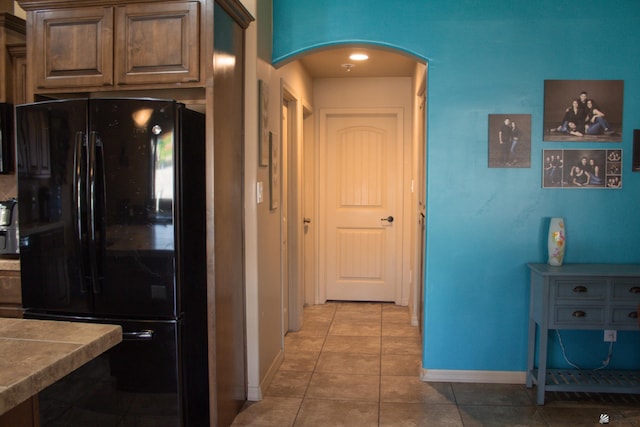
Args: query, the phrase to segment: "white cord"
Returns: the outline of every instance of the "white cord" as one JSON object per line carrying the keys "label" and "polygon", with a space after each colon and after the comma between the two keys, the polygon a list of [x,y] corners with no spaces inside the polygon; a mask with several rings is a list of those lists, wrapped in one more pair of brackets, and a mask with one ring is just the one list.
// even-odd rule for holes
{"label": "white cord", "polygon": [[[580,370],[582,368],[570,361],[567,356],[565,349],[559,330],[555,330],[562,352],[565,361],[570,365],[575,368]],[[609,365],[612,355],[614,342],[610,342],[609,349],[607,357],[603,362],[601,366],[592,370],[600,370],[607,367]]]}
{"label": "white cord", "polygon": [[612,355],[613,345],[615,343],[611,342],[610,341],[609,350],[607,357],[603,362],[602,366],[598,368],[593,369],[595,370],[599,370],[604,368],[608,366]]}
{"label": "white cord", "polygon": [[566,355],[565,349],[559,330],[555,330],[562,352],[564,358],[567,363],[577,369],[583,369],[569,360]]}

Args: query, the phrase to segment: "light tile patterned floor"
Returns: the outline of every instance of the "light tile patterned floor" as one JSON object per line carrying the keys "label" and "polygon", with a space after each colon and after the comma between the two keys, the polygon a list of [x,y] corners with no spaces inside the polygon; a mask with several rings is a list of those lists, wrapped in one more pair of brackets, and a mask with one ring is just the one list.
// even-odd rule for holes
{"label": "light tile patterned floor", "polygon": [[418,328],[411,326],[407,308],[391,304],[371,303],[330,303],[305,308],[302,331],[287,334],[285,341],[285,359],[261,402],[248,402],[232,426],[321,427],[343,426],[347,427],[370,426],[400,427],[405,426],[559,426],[599,425],[600,413],[609,414],[611,426],[640,426],[640,397],[629,395],[609,395],[574,393],[547,393],[545,406],[535,404],[535,389],[529,390],[523,385],[444,383],[428,383],[420,381],[421,340]]}

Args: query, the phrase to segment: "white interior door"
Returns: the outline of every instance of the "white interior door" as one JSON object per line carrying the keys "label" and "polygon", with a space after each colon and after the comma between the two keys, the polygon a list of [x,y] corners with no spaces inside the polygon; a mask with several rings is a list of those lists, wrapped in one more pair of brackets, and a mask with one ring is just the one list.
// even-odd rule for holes
{"label": "white interior door", "polygon": [[402,246],[402,169],[403,147],[401,109],[382,110],[323,114],[321,118],[321,152],[320,181],[323,186],[323,211],[324,237],[321,241],[321,250],[325,284],[327,300],[382,301],[395,301],[401,286]]}

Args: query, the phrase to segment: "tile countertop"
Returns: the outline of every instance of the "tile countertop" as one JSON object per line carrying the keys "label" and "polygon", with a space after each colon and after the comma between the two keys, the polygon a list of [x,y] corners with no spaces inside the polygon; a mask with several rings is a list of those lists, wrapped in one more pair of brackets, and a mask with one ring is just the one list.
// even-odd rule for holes
{"label": "tile countertop", "polygon": [[122,341],[122,331],[120,326],[113,325],[25,319],[0,318],[0,414],[5,413],[66,375]]}

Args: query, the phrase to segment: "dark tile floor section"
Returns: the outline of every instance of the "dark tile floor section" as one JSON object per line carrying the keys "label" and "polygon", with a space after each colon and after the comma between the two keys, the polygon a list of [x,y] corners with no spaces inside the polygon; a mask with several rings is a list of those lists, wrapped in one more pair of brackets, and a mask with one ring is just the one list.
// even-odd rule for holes
{"label": "dark tile floor section", "polygon": [[302,331],[287,334],[285,341],[285,358],[262,401],[248,403],[234,421],[233,426],[316,427],[343,426],[347,427],[370,426],[400,427],[407,426],[598,426],[601,414],[608,414],[610,426],[640,426],[640,396],[578,393],[547,393],[545,406],[535,404],[535,389],[528,389],[523,385],[452,383],[429,383],[420,381],[421,340],[418,328],[411,326],[407,308],[391,304],[369,303],[330,303],[305,308]]}

